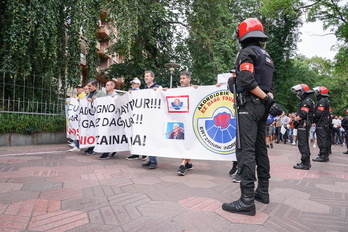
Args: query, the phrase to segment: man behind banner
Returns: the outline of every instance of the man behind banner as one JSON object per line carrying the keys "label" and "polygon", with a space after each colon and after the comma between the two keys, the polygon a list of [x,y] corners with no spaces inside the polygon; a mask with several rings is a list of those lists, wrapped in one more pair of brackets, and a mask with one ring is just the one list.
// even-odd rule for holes
{"label": "man behind banner", "polygon": [[[131,93],[131,92],[136,90],[140,90],[141,81],[137,78],[135,78],[130,82],[131,84],[131,88],[129,89],[129,93]],[[129,155],[131,156],[126,157],[127,160],[134,160],[139,159],[139,155],[133,154]],[[142,160],[145,161],[147,157],[148,156],[142,156]]]}
{"label": "man behind banner", "polygon": [[[84,88],[82,84],[80,84],[76,86],[77,96],[78,99],[81,99],[85,97],[86,95],[85,91],[84,93]],[[73,148],[69,150],[70,152],[79,151],[80,151],[79,144],[79,140],[77,139],[75,140],[74,140],[72,144],[75,146]]]}
{"label": "man behind banner", "polygon": [[[105,86],[106,94],[104,97],[110,96],[113,97],[120,95],[119,94],[115,92],[115,83],[112,81],[108,81]],[[107,153],[103,153],[99,158],[99,160],[109,159],[109,156],[110,158],[108,151]],[[116,156],[116,152],[113,152],[111,155],[112,158],[115,154]]]}
{"label": "man behind banner", "polygon": [[[178,170],[177,173],[182,176],[184,176],[186,172],[186,170],[192,170],[193,168],[193,166],[190,159],[182,159],[181,165],[180,165]],[[188,87],[192,86],[190,82],[191,82],[191,73],[185,71],[180,73],[180,87]],[[198,86],[194,86],[194,88],[198,88]]]}
{"label": "man behind banner", "polygon": [[[152,71],[148,70],[149,71],[145,71],[144,78],[144,80],[146,84],[144,88],[145,89],[152,89],[156,91],[158,87],[159,88],[162,88],[162,86],[158,85],[155,80],[154,82],[155,77],[154,73]],[[146,163],[141,165],[144,167],[148,167],[149,169],[153,169],[157,168],[157,156],[149,156],[149,161]]]}
{"label": "man behind banner", "polygon": [[[105,94],[102,90],[98,90],[97,87],[97,81],[92,79],[88,81],[86,85],[88,87],[89,91],[89,96],[88,94],[87,99],[90,102],[94,102],[92,101],[99,97],[105,96]],[[88,155],[93,155],[94,153],[94,147],[90,147],[84,152]]]}

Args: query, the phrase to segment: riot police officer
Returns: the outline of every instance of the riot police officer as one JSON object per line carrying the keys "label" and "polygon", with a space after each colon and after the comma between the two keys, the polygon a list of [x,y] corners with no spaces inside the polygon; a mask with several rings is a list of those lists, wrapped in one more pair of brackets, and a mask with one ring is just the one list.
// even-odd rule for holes
{"label": "riot police officer", "polygon": [[[240,129],[239,132],[241,148],[237,149],[236,153],[238,164],[238,173],[241,178],[240,186],[241,192],[241,196],[239,200],[229,203],[225,203],[221,206],[225,211],[253,216],[256,212],[254,199],[269,204],[269,195],[268,191],[270,174],[270,167],[265,140],[265,127],[268,114],[275,115],[280,115],[282,111],[280,107],[273,99],[273,85],[272,81],[274,68],[272,59],[266,51],[261,48],[260,42],[265,42],[268,38],[263,31],[263,26],[259,20],[253,18],[249,18],[240,23],[236,29],[236,35],[242,47],[239,53],[235,64],[237,77],[236,84],[238,96],[237,100],[238,104],[238,120]],[[255,170],[257,164],[258,186],[255,192]],[[230,89],[232,90],[232,82],[230,77],[229,82]]]}
{"label": "riot police officer", "polygon": [[325,162],[329,161],[329,146],[331,146],[330,132],[330,128],[331,118],[330,113],[331,105],[328,99],[329,95],[328,94],[329,92],[327,88],[323,86],[318,86],[313,89],[316,95],[317,101],[318,101],[315,107],[313,118],[313,122],[316,123],[316,127],[317,143],[320,151],[317,158],[311,160],[315,162]]}
{"label": "riot police officer", "polygon": [[291,90],[301,101],[298,107],[297,113],[295,118],[294,125],[297,129],[297,133],[298,147],[301,154],[301,163],[296,164],[293,168],[298,169],[309,170],[311,166],[310,161],[309,135],[310,128],[312,123],[314,107],[315,105],[314,101],[308,96],[314,92],[314,91],[309,88],[307,84],[299,84],[292,87]]}

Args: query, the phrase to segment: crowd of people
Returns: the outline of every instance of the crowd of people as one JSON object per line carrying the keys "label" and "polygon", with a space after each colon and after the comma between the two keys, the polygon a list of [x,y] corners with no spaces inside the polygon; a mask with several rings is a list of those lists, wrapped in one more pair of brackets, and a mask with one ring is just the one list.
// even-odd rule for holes
{"label": "crowd of people", "polygon": [[[236,29],[236,36],[241,46],[240,52],[238,53],[235,65],[235,75],[228,80],[229,89],[234,92],[235,98],[237,129],[236,137],[240,145],[236,147],[237,162],[235,160],[229,174],[234,177],[233,181],[240,184],[241,195],[238,200],[222,204],[222,209],[229,212],[253,216],[256,212],[254,199],[267,205],[270,201],[269,192],[270,164],[268,156],[268,149],[272,149],[280,143],[297,145],[301,156],[300,163],[294,164],[294,169],[310,170],[311,166],[310,143],[314,147],[319,147],[319,156],[311,160],[315,162],[328,162],[332,144],[347,145],[347,152],[343,152],[348,155],[348,108],[346,118],[333,114],[329,100],[328,89],[322,85],[311,89],[305,84],[299,84],[291,87],[291,91],[300,99],[297,111],[286,114],[273,98],[273,80],[274,64],[267,51],[262,48],[261,44],[267,41],[268,37],[264,33],[263,27],[260,21],[251,17],[241,22]],[[96,82],[92,80],[87,83],[87,88],[83,97],[82,86],[77,86],[78,98],[86,98],[91,101],[98,97],[109,96],[116,96],[113,81],[107,83],[106,94],[96,88]],[[155,89],[167,90],[156,83],[154,73],[146,70],[144,76],[145,85],[144,89]],[[141,166],[151,169],[156,169],[159,159],[155,156],[142,156],[141,160],[149,160]],[[182,176],[193,167],[191,160],[183,158],[177,173]],[[190,87],[191,73],[183,72],[180,76],[180,87]],[[133,79],[131,91],[138,90],[141,83],[139,79]],[[133,154],[127,157],[127,160],[140,159],[139,155]],[[104,153],[98,159],[107,159],[114,154]],[[74,141],[75,147],[70,151],[79,151],[78,141]],[[93,154],[93,146],[85,151],[87,155]],[[180,135],[173,132],[171,139],[179,139]],[[316,102],[310,97],[315,92]]]}
{"label": "crowd of people", "polygon": [[[267,148],[274,148],[275,145],[273,143],[279,144],[280,143],[289,144],[295,146],[298,144],[297,137],[297,128],[294,128],[294,120],[296,113],[292,112],[287,114],[284,111],[281,116],[273,117],[270,114],[266,125],[266,133],[267,138],[266,140]],[[332,115],[331,118],[332,122],[331,123],[332,125],[330,129],[330,139],[331,145],[336,145],[345,146],[347,142],[346,136],[346,132],[342,124],[344,117],[336,115]],[[310,129],[309,138],[309,142],[312,147],[317,148],[316,123],[312,123]]]}
{"label": "crowd of people", "polygon": [[[76,86],[77,96],[78,101],[80,99],[86,98],[89,102],[93,102],[96,98],[108,96],[115,97],[119,96],[115,89],[115,83],[112,81],[108,81],[105,86],[106,94],[101,90],[97,89],[97,80],[89,80],[85,86],[80,84]],[[129,160],[135,160],[140,159],[147,162],[141,165],[150,169],[157,168],[158,161],[157,156],[148,156],[142,155],[141,158],[136,154],[132,154],[125,159]],[[155,76],[153,72],[147,69],[144,74],[144,78],[145,84],[144,89],[153,89],[155,92],[158,88],[164,91],[168,90],[157,84],[155,80]],[[191,73],[185,71],[180,74],[180,87],[191,87],[198,88],[198,86],[191,85]],[[190,159],[183,159],[177,171],[178,175],[184,176],[187,170],[192,170],[193,166]],[[131,88],[129,89],[129,93],[140,89],[141,82],[138,78],[134,78],[131,82]],[[82,151],[79,147],[79,140],[77,139],[70,143],[71,148],[69,151],[74,152]],[[104,160],[116,155],[116,151],[112,153],[104,153],[97,159]],[[171,135],[170,139],[183,139],[183,133],[179,134],[175,134],[175,131],[173,131],[173,135]],[[86,155],[94,155],[94,147],[90,147],[84,151]]]}

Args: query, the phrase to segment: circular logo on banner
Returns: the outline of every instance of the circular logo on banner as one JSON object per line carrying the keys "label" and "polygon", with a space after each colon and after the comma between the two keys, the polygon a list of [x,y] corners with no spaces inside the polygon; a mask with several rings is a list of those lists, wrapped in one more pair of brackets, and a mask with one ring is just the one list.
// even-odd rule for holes
{"label": "circular logo on banner", "polygon": [[233,106],[233,94],[229,91],[225,90],[221,90],[212,93],[204,97],[198,104],[193,115],[193,128],[196,136],[203,146],[212,152],[224,155],[229,155],[235,151],[236,145],[236,123],[235,114]]}

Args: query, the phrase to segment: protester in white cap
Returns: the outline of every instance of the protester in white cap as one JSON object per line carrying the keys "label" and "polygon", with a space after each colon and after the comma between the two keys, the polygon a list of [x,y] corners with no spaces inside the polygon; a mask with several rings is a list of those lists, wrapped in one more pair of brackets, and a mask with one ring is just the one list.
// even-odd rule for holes
{"label": "protester in white cap", "polygon": [[[131,88],[129,90],[130,93],[135,90],[139,90],[140,89],[141,81],[136,77],[130,82],[131,84]],[[127,160],[131,160],[140,159],[139,156],[140,155],[133,154],[130,156],[126,157]],[[142,156],[141,160],[146,160],[147,156]]]}
{"label": "protester in white cap", "polygon": [[138,78],[134,78],[130,83],[131,83],[131,88],[128,90],[132,91],[135,90],[139,90],[140,88],[141,82]]}

